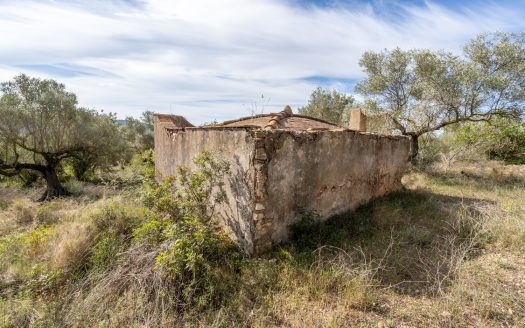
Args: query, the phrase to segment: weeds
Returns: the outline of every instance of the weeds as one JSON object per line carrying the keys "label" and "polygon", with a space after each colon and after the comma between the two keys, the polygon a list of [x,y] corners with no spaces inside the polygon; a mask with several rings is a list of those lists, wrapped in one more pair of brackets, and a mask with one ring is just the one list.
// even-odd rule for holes
{"label": "weeds", "polygon": [[[248,259],[208,220],[214,204],[222,201],[220,182],[227,172],[227,165],[208,154],[196,171],[180,171],[184,175],[157,184],[148,177],[148,184],[140,194],[148,206],[142,206],[139,199],[118,197],[110,199],[83,198],[80,203],[72,203],[74,199],[56,201],[40,206],[21,200],[17,210],[12,209],[16,200],[0,214],[11,215],[30,209],[32,217],[0,238],[0,313],[5,327],[34,326],[56,327],[73,326],[215,327],[396,326],[460,327],[479,326],[522,326],[525,322],[524,282],[525,261],[521,255],[525,246],[524,188],[504,173],[477,172],[486,181],[459,173],[412,173],[405,180],[407,190],[377,200],[350,213],[342,213],[322,223],[315,212],[303,210],[304,220],[294,227],[291,240],[260,257]],[[211,176],[220,186],[209,184]]]}
{"label": "weeds", "polygon": [[60,220],[59,207],[57,203],[49,202],[51,203],[46,203],[41,205],[37,207],[34,215],[34,223],[41,225],[51,225],[55,224]]}
{"label": "weeds", "polygon": [[[180,325],[184,320],[184,313],[198,309],[210,309],[223,303],[229,299],[228,295],[235,289],[235,273],[242,258],[236,246],[223,235],[214,233],[208,223],[211,207],[200,202],[219,202],[214,191],[216,186],[220,194],[220,184],[213,182],[226,172],[226,166],[215,160],[207,153],[196,160],[198,169],[192,173],[186,169],[180,171],[181,177],[169,179],[159,184],[151,180],[144,195],[151,210],[142,213],[147,220],[136,226],[128,214],[123,216],[113,207],[106,207],[95,221],[98,230],[103,231],[97,238],[98,242],[91,249],[91,268],[85,277],[81,289],[73,289],[69,295],[76,305],[69,310],[67,321],[74,325],[79,322],[88,322],[94,313],[109,318],[106,324],[129,325],[137,322],[137,315],[142,323],[155,326]],[[107,313],[107,308],[116,309],[117,313]],[[133,309],[131,318],[127,314],[129,309]]]}
{"label": "weeds", "polygon": [[0,211],[2,211],[8,209],[11,205],[11,201],[5,199],[1,199],[0,197]]}
{"label": "weeds", "polygon": [[75,179],[70,179],[64,183],[63,186],[71,195],[79,196],[78,195],[82,194],[84,187],[84,183]]}
{"label": "weeds", "polygon": [[111,265],[115,263],[115,258],[126,249],[126,243],[125,236],[117,233],[115,229],[112,228],[102,231],[98,238],[98,241],[92,249],[90,259],[93,271],[98,272],[104,272],[111,268]]}
{"label": "weeds", "polygon": [[13,211],[16,223],[20,225],[25,225],[29,224],[33,222],[34,215],[34,211],[32,207],[28,205],[28,203],[22,200],[18,199],[13,202],[13,203],[11,207],[12,211]]}

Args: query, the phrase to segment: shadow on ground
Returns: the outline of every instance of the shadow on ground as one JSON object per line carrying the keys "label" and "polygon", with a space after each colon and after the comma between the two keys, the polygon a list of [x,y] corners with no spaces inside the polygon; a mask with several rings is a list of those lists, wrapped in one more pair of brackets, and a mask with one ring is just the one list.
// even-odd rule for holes
{"label": "shadow on ground", "polygon": [[[478,230],[474,220],[480,215],[479,209],[495,204],[482,199],[453,197],[434,193],[426,190],[405,190],[377,200],[354,211],[335,216],[321,223],[315,219],[315,214],[308,212],[302,222],[293,227],[293,236],[290,242],[282,248],[291,254],[293,259],[300,265],[311,266],[320,261],[337,264],[338,268],[354,272],[359,269],[366,274],[371,275],[375,284],[391,288],[402,294],[436,296],[454,280],[463,261],[476,256],[484,246],[485,238]],[[334,258],[341,259],[341,254],[348,263],[344,264]]]}
{"label": "shadow on ground", "polygon": [[521,175],[517,175],[512,172],[505,172],[494,169],[487,169],[486,172],[481,172],[473,170],[464,169],[459,171],[433,171],[425,172],[428,176],[440,184],[457,187],[465,186],[469,186],[489,191],[493,191],[494,187],[503,188],[513,188],[520,185],[525,186],[525,178]]}

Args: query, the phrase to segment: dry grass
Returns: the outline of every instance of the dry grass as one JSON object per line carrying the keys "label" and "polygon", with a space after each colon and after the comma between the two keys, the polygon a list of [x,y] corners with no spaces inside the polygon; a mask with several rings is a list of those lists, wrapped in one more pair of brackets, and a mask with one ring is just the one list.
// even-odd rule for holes
{"label": "dry grass", "polygon": [[120,327],[124,326],[153,327],[428,327],[525,327],[525,196],[525,166],[501,166],[497,162],[409,173],[404,179],[406,190],[379,200],[354,212],[335,217],[322,224],[310,223],[299,227],[292,241],[259,258],[243,259],[234,274],[215,287],[229,290],[227,299],[214,300],[216,306],[187,307],[172,298],[177,286],[154,264],[157,251],[131,244],[125,250],[110,254],[115,260],[102,271],[86,267],[100,234],[105,231],[130,231],[129,210],[124,209],[125,215],[103,214],[104,221],[92,219],[110,205],[118,208],[127,201],[114,191],[83,185],[82,194],[41,205],[33,203],[19,191],[1,191],[0,226],[0,306],[0,327]]}
{"label": "dry grass", "polygon": [[15,199],[11,206],[11,210],[13,214],[15,223],[20,226],[31,224],[35,215],[34,211],[34,207],[32,206],[28,200],[22,199]]}
{"label": "dry grass", "polygon": [[55,246],[50,250],[49,259],[49,265],[51,269],[66,274],[69,272],[78,270],[88,258],[90,248],[94,242],[94,237],[95,229],[89,222],[75,222],[64,226],[56,231],[57,238],[54,241]]}
{"label": "dry grass", "polygon": [[[322,263],[315,259],[306,261],[308,267],[286,264],[285,269],[277,272],[279,286],[271,292],[270,300],[254,310],[257,314],[247,326],[322,327],[345,327],[349,326],[376,327],[498,327],[502,326],[519,327],[524,326],[525,310],[525,262],[521,254],[525,249],[525,166],[479,168],[466,166],[454,172],[437,170],[430,173],[409,173],[404,180],[406,191],[380,200],[345,217],[332,219],[323,225],[307,232],[306,237],[316,239],[310,247],[312,255],[327,249],[336,250],[331,260]],[[284,247],[295,261],[306,255],[299,249],[309,244],[300,239]],[[228,325],[227,319],[222,318],[223,327]]]}
{"label": "dry grass", "polygon": [[156,270],[155,263],[157,252],[140,248],[131,249],[119,257],[119,262],[114,269],[104,273],[102,277],[98,274],[89,275],[69,293],[73,305],[65,314],[65,322],[69,325],[76,326],[83,325],[105,327],[131,327],[139,321],[145,326],[152,327],[172,327],[181,322],[177,311],[177,305],[170,296],[175,293],[173,284],[162,271]]}

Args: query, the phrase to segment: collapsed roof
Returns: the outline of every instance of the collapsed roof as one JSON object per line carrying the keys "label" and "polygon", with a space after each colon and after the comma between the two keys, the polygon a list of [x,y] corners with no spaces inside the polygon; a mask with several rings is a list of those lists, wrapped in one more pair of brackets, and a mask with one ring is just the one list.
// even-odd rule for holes
{"label": "collapsed roof", "polygon": [[341,126],[316,118],[300,115],[294,115],[290,107],[286,106],[282,112],[275,113],[255,115],[234,120],[226,121],[222,123],[214,125],[195,127],[182,116],[172,115],[156,115],[164,128],[171,130],[190,128],[203,128],[210,129],[233,128],[245,128],[270,130],[274,129],[297,130],[336,130],[344,129]]}
{"label": "collapsed roof", "polygon": [[190,127],[194,127],[195,126],[188,121],[182,116],[166,114],[155,114],[157,121],[160,125],[166,129],[174,129]]}

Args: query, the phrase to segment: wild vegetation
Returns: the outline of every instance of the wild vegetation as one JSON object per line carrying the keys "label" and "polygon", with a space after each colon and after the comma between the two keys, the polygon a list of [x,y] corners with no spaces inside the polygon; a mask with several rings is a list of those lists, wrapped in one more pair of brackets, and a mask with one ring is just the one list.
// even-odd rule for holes
{"label": "wild vegetation", "polygon": [[404,179],[405,190],[374,202],[353,213],[346,213],[319,224],[314,213],[306,213],[303,221],[294,228],[294,239],[260,257],[248,258],[209,223],[207,214],[221,198],[220,190],[210,189],[210,183],[228,172],[227,163],[205,153],[197,161],[199,169],[193,172],[182,170],[178,176],[178,188],[169,180],[159,184],[150,180],[150,169],[141,175],[146,182],[139,192],[120,187],[79,183],[76,196],[36,204],[31,198],[38,190],[10,186],[1,189],[0,263],[1,293],[0,310],[3,327],[184,326],[247,327],[288,326],[346,327],[350,325],[396,327],[400,325],[437,327],[446,326],[522,326],[525,322],[525,261],[522,255],[525,245],[525,167],[503,165],[490,162],[411,172]]}
{"label": "wild vegetation", "polygon": [[[428,128],[417,137],[418,154],[403,180],[403,190],[321,223],[314,211],[304,211],[303,220],[294,226],[291,240],[257,257],[246,257],[211,220],[216,205],[226,201],[221,182],[229,175],[229,159],[205,151],[195,160],[195,170],[181,167],[175,176],[157,181],[153,167],[152,112],[145,112],[141,119],[128,118],[121,127],[113,115],[77,107],[76,97],[56,81],[35,79],[22,75],[4,84],[0,101],[0,122],[0,327],[473,327],[525,327],[525,178],[525,127],[521,115],[523,111],[523,78],[512,75],[523,70],[523,49],[520,37],[500,35],[479,37],[470,44],[478,59],[458,59],[442,53],[393,51],[363,56],[363,65],[372,72],[360,87],[368,93],[364,109],[377,114],[368,121],[374,131],[402,134],[394,119],[410,132],[418,127],[443,125],[438,131]],[[301,113],[339,122],[345,121],[349,108],[355,105],[353,97],[317,88]],[[403,89],[407,85],[419,91],[403,95],[409,98],[397,108],[388,90],[395,86]],[[445,89],[455,91],[447,98],[460,107],[448,107],[431,98]],[[488,105],[497,89],[505,94],[505,107]],[[382,81],[372,64],[378,59],[389,70]],[[483,58],[500,69],[499,73],[486,74]],[[440,79],[435,89],[426,89],[432,76]],[[482,76],[477,90],[471,83]],[[478,107],[464,103],[475,98]],[[513,58],[508,62],[494,63],[502,58]],[[469,67],[469,75],[456,75]],[[423,73],[417,67],[426,62]]]}

